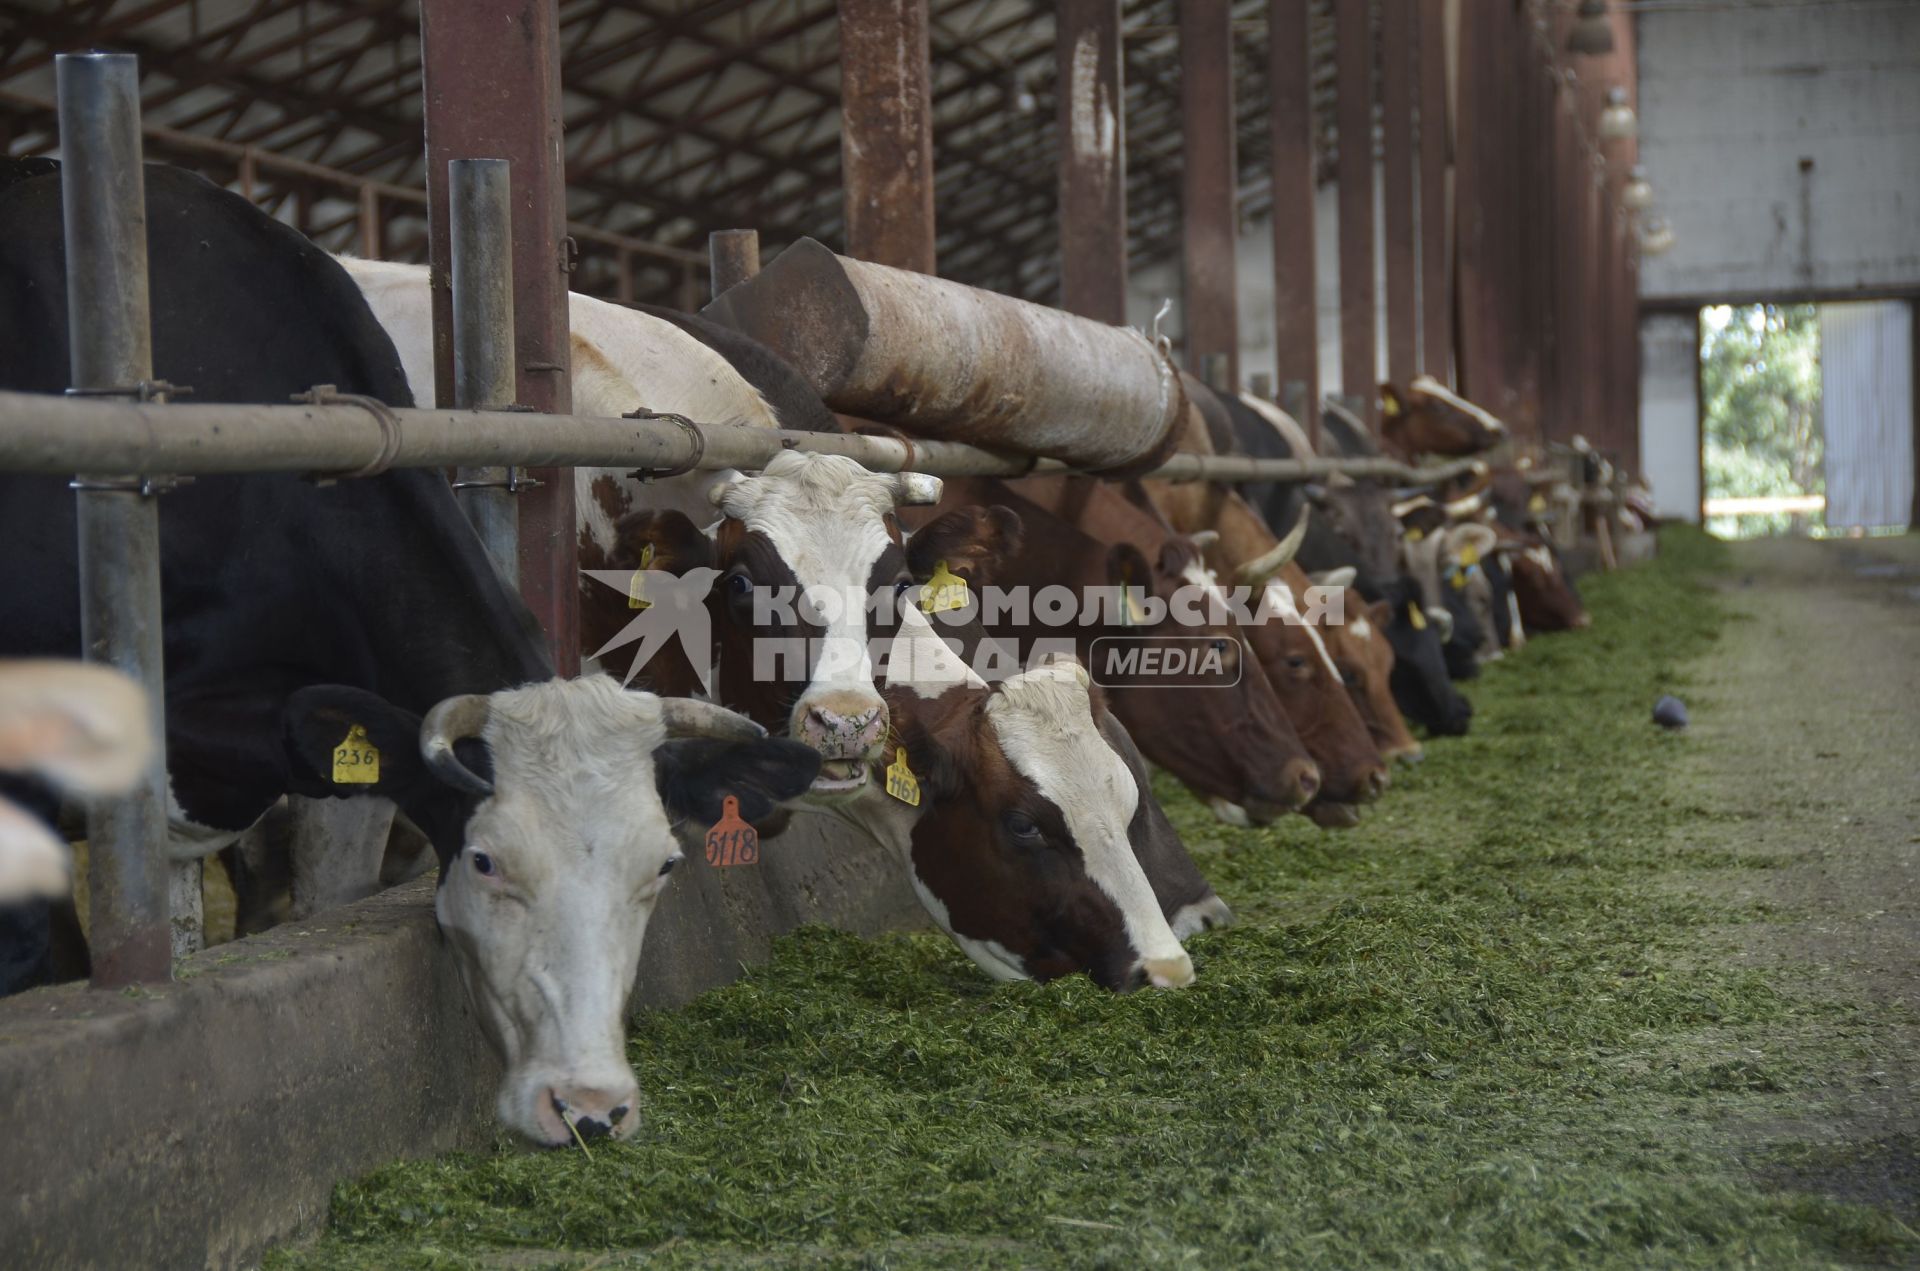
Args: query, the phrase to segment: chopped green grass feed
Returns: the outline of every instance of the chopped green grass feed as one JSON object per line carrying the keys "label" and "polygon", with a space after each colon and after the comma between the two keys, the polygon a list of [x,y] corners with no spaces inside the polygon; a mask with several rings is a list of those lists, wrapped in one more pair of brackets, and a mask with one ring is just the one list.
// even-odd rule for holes
{"label": "chopped green grass feed", "polygon": [[1722,563],[1717,543],[1670,532],[1655,564],[1587,583],[1591,630],[1536,640],[1470,685],[1477,712],[1469,738],[1437,741],[1356,831],[1320,832],[1298,817],[1265,830],[1230,830],[1168,782],[1157,789],[1239,924],[1190,941],[1199,979],[1190,990],[1113,997],[1080,978],[1048,985],[993,985],[937,935],[869,941],[813,928],[779,942],[774,961],[683,1009],[639,1018],[630,1045],[646,1108],[635,1139],[584,1153],[495,1152],[397,1164],[339,1188],[320,1241],[275,1255],[274,1267],[605,1266],[1550,1266],[1799,1265],[1917,1255],[1914,1234],[1873,1210],[1766,1188],[1743,1171],[1728,1125],[1796,1102],[1808,1079],[1792,1048],[1770,1045],[1761,1061],[1739,1044],[1758,1030],[1820,1046],[1843,1008],[1792,998],[1780,982],[1714,955],[1737,909],[1688,893],[1685,878],[1775,863],[1676,849],[1675,834],[1697,810],[1668,770],[1689,736],[1664,734],[1647,720],[1656,695],[1686,690],[1688,664],[1708,653],[1724,616],[1700,580]]}

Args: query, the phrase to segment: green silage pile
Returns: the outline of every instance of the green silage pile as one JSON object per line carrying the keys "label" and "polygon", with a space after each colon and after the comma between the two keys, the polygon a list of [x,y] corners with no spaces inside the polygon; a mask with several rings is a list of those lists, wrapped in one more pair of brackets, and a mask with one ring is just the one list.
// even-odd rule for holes
{"label": "green silage pile", "polygon": [[1724,1127],[1795,1101],[1805,1078],[1791,1046],[1736,1060],[1745,1034],[1819,1036],[1829,1006],[1794,1000],[1783,985],[1714,955],[1739,910],[1691,895],[1683,880],[1769,863],[1684,849],[1690,798],[1669,773],[1675,752],[1697,741],[1659,732],[1646,717],[1659,692],[1686,692],[1688,663],[1709,654],[1723,615],[1700,579],[1720,563],[1719,546],[1694,534],[1669,534],[1657,563],[1587,584],[1593,629],[1536,641],[1470,686],[1477,712],[1471,737],[1436,742],[1357,831],[1325,833],[1298,819],[1258,832],[1224,828],[1169,784],[1158,790],[1239,924],[1190,941],[1200,980],[1191,990],[1111,997],[1085,981],[996,987],[934,935],[869,942],[817,929],[781,941],[775,961],[681,1011],[642,1018],[630,1043],[647,1117],[635,1140],[582,1153],[464,1155],[396,1165],[338,1189],[322,1240],[275,1256],[277,1267],[631,1265],[953,1266],[1790,1265],[1916,1254],[1909,1233],[1869,1211],[1756,1187]]}

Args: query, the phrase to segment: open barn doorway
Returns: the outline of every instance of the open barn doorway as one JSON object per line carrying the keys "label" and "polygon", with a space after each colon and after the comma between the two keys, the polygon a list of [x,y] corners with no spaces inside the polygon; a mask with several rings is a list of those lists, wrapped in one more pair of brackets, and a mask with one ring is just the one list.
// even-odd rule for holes
{"label": "open barn doorway", "polygon": [[1699,313],[1699,397],[1704,508],[1709,528],[1723,536],[1741,538],[1783,533],[1856,535],[1905,531],[1914,501],[1914,307],[1904,300],[1830,303],[1765,303],[1708,306]]}

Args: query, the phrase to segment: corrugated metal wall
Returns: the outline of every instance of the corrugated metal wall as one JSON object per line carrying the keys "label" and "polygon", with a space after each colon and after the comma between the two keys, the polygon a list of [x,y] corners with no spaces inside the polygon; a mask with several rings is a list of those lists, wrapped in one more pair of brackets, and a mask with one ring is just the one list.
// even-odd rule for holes
{"label": "corrugated metal wall", "polygon": [[1824,304],[1820,307],[1823,429],[1825,442],[1826,524],[1832,529],[1906,525],[1913,505],[1913,411],[1914,405],[1913,306],[1903,301]]}

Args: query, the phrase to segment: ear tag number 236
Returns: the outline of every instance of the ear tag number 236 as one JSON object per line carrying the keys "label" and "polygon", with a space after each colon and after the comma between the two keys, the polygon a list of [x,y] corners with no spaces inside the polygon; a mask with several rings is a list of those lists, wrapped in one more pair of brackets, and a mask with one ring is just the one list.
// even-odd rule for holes
{"label": "ear tag number 236", "polygon": [[352,724],[345,740],[333,749],[332,780],[334,784],[373,784],[379,781],[380,752],[370,741],[362,724]]}

